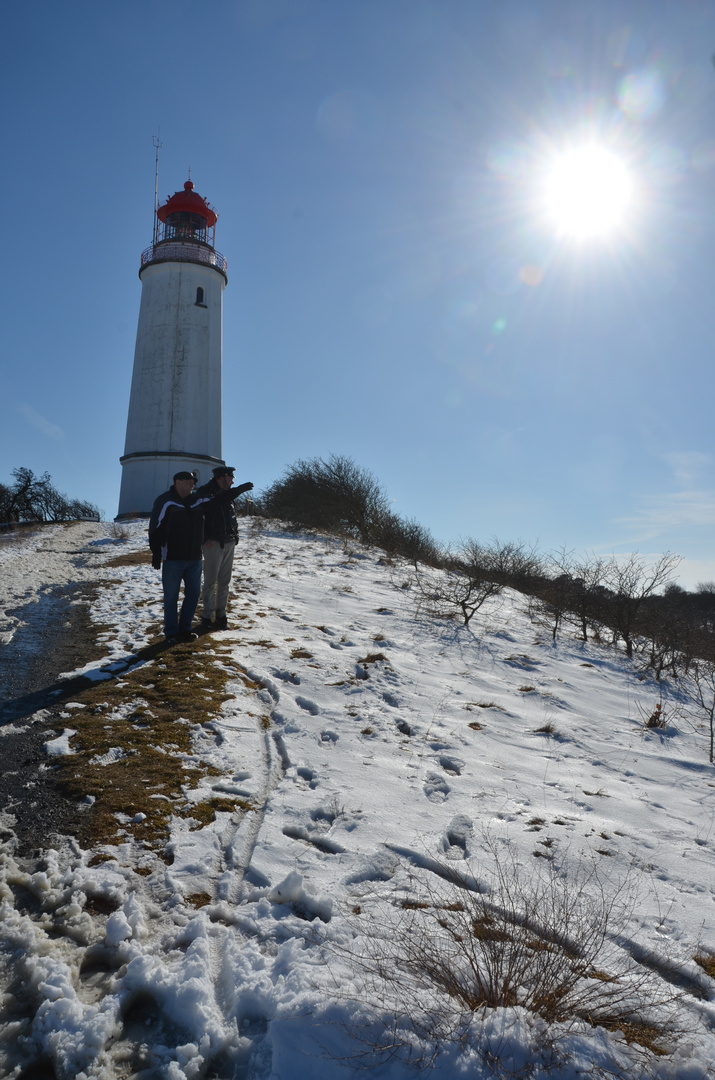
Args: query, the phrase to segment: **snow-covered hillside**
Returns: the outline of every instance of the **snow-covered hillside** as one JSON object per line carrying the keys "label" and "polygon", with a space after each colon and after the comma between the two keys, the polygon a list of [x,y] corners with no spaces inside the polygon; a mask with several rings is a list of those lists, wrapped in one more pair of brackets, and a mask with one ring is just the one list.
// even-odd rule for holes
{"label": "snow-covered hillside", "polygon": [[[142,832],[166,796],[146,782],[145,803],[116,814],[116,836],[85,851],[71,840],[35,870],[14,856],[12,811],[3,816],[0,974],[4,996],[0,1073],[9,1077],[321,1080],[353,1076],[368,1062],[375,1076],[403,1080],[420,1057],[437,1077],[511,1075],[570,1078],[589,1074],[705,1078],[715,1057],[715,982],[693,958],[715,954],[715,770],[707,761],[707,743],[682,688],[655,684],[609,646],[578,642],[566,630],[554,645],[528,618],[524,597],[508,592],[486,605],[468,628],[417,616],[411,568],[329,538],[287,534],[258,521],[243,527],[228,630],[179,647],[183,676],[194,692],[212,666],[225,681],[208,722],[173,718],[190,735],[190,749],[179,752],[156,722],[157,753],[174,755],[188,813],[174,814],[164,856]],[[657,996],[681,995],[675,1007],[678,1031],[661,1039],[665,1055],[654,1056],[617,1033],[577,1022],[549,1027],[521,1005],[479,1012],[458,1040],[432,1047],[404,1022],[420,1006],[451,1017],[458,1008],[400,968],[399,948],[423,927],[417,914],[491,895],[500,866],[516,893],[558,889],[566,874],[579,881],[589,906],[573,901],[574,924],[549,929],[574,935],[606,910],[602,967],[625,985],[641,973]],[[98,757],[108,788],[128,753],[142,770],[142,756],[127,745],[110,745],[122,713],[121,689],[135,709],[131,678],[161,668],[166,653],[150,649],[160,627],[161,593],[159,574],[142,563],[94,570],[108,580],[92,606],[107,659],[87,665],[88,686],[112,688],[96,717]],[[27,604],[18,618],[32,618],[32,591],[42,583],[42,549],[7,551],[2,564],[6,592]],[[112,539],[109,526],[78,526],[86,555],[79,570],[145,546],[144,525],[137,523],[127,539]],[[73,753],[86,698],[79,692],[48,731],[48,764]],[[661,698],[668,728],[648,730],[643,724]],[[153,739],[155,715],[146,703],[133,720]],[[389,977],[376,983],[367,971],[377,955]],[[390,1030],[397,1036],[394,1056],[377,1052]],[[23,591],[13,584],[13,565],[22,566]],[[215,821],[199,812],[215,799]]]}

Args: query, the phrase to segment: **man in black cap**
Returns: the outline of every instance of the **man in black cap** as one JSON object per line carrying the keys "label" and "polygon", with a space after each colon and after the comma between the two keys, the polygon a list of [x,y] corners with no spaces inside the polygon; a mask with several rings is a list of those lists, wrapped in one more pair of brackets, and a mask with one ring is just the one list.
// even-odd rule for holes
{"label": "man in black cap", "polygon": [[213,468],[213,479],[198,490],[198,496],[207,496],[213,499],[206,512],[203,549],[204,571],[201,630],[207,632],[211,629],[226,629],[228,596],[238,532],[237,516],[233,499],[224,497],[226,492],[233,491],[239,494],[252,488],[252,484],[248,483],[232,489],[235,468],[226,465]]}
{"label": "man in black cap", "polygon": [[[232,501],[251,484],[237,490],[231,490],[231,485],[225,490],[218,488],[216,494],[194,493],[196,474],[181,470],[174,475],[172,487],[155,500],[149,524],[149,542],[152,553],[152,566],[162,570],[162,583],[164,595],[164,632],[167,643],[172,644],[178,641],[193,641],[198,636],[190,630],[201,590],[202,548],[204,533],[204,515],[214,502],[227,501],[232,507]],[[184,598],[177,616],[178,599],[182,580],[184,585]]]}

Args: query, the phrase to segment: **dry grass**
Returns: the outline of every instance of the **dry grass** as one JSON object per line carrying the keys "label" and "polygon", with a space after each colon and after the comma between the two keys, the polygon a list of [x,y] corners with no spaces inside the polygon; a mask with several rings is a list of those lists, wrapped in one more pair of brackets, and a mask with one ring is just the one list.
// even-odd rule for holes
{"label": "dry grass", "polygon": [[181,812],[182,816],[192,822],[192,832],[200,829],[216,820],[216,815],[221,812],[232,814],[239,812],[245,812],[257,809],[254,805],[246,800],[239,798],[232,799],[213,797],[185,806]]}
{"label": "dry grass", "polygon": [[[588,1016],[583,1017],[594,1026],[602,1027],[607,1030],[620,1032],[628,1044],[634,1043],[648,1050],[656,1056],[665,1056],[668,1052],[661,1044],[665,1034],[664,1030],[655,1025],[641,1021],[625,1019],[621,1016],[605,1016],[592,1020]],[[591,977],[599,977],[599,974]]]}
{"label": "dry grass", "polygon": [[108,567],[116,568],[121,567],[134,567],[138,565],[151,564],[151,552],[147,544],[146,549],[121,554],[110,560],[105,565]]}
{"label": "dry grass", "polygon": [[698,953],[693,958],[698,965],[703,969],[710,978],[715,979],[715,954]]}
{"label": "dry grass", "polygon": [[[583,1022],[622,1033],[625,1040],[658,1055],[666,1053],[662,1043],[676,1032],[674,1016],[680,993],[633,959],[614,943],[638,901],[628,881],[615,886],[600,876],[595,864],[570,866],[540,859],[530,872],[517,862],[514,852],[487,838],[480,870],[490,884],[487,892],[480,893],[450,865],[445,865],[442,885],[425,885],[397,904],[382,904],[373,922],[366,922],[364,910],[349,954],[365,975],[365,992],[384,1010],[386,1000],[393,996],[396,1013],[386,1024],[385,1043],[375,1033],[366,1040],[373,1056],[395,1050],[394,1033],[404,1030],[421,1040],[427,1062],[432,1061],[441,1044],[466,1038],[472,1024],[487,1015],[486,1011],[519,1005],[546,1020],[543,1044],[555,1051],[558,1039],[574,1025]],[[404,1046],[414,1053],[414,1039],[408,1034]]]}
{"label": "dry grass", "polygon": [[204,892],[199,892],[188,895],[184,898],[186,903],[197,909],[206,906],[212,902],[213,898],[211,895]]}
{"label": "dry grass", "polygon": [[[200,760],[193,746],[194,728],[218,717],[232,675],[251,683],[238,667],[232,668],[224,655],[220,664],[209,638],[190,645],[148,648],[145,663],[118,678],[88,685],[73,695],[86,708],[73,712],[71,726],[77,731],[70,741],[74,754],[59,759],[55,767],[55,780],[64,793],[81,804],[90,795],[94,800],[81,816],[77,839],[85,848],[114,843],[127,834],[148,848],[161,853],[168,839],[172,814],[196,816],[196,806],[188,806],[183,790],[186,785],[195,788],[202,776],[217,775],[216,770]],[[118,748],[125,756],[113,762],[106,756]],[[203,814],[212,818],[217,808],[210,800]],[[240,810],[240,800],[231,800],[230,811]],[[138,813],[147,815],[142,821],[131,821]]]}

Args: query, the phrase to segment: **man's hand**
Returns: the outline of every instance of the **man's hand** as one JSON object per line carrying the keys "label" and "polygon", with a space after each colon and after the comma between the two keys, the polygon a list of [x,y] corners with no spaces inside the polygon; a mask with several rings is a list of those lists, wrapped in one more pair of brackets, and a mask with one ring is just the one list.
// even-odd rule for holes
{"label": "man's hand", "polygon": [[152,552],[152,567],[157,570],[161,570],[162,565],[161,556],[161,552]]}
{"label": "man's hand", "polygon": [[238,488],[233,488],[231,492],[232,498],[236,498],[242,494],[253,489],[254,483],[248,482],[236,487]]}

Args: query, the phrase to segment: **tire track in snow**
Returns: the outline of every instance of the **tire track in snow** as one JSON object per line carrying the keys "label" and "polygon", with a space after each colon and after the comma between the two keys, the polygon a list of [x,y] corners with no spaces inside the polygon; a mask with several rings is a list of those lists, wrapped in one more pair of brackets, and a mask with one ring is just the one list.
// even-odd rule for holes
{"label": "tire track in snow", "polygon": [[233,905],[241,903],[245,894],[245,879],[265,817],[267,804],[290,764],[283,740],[279,733],[270,731],[270,721],[274,710],[280,699],[280,693],[271,680],[246,669],[246,676],[260,687],[256,695],[263,703],[270,706],[267,725],[264,718],[257,720],[261,743],[262,783],[257,796],[253,796],[252,801],[258,804],[256,809],[246,811],[239,822],[235,824],[230,835],[222,838],[223,858],[225,869],[217,884],[217,898]]}

